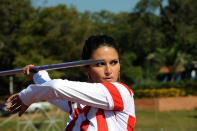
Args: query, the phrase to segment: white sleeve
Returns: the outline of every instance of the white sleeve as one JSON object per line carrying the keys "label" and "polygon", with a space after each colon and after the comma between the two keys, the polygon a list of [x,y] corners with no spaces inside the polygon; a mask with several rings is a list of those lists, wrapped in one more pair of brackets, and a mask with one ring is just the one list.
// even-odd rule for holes
{"label": "white sleeve", "polygon": [[113,109],[113,100],[110,94],[104,86],[100,83],[94,83],[80,82],[64,80],[59,79],[55,79],[44,83],[40,85],[41,84],[30,85],[30,86],[19,93],[19,96],[25,104],[29,106],[30,104],[43,100],[49,100],[47,101],[56,100],[61,100],[65,101],[66,100],[74,102],[99,108],[106,109],[110,110]]}
{"label": "white sleeve", "polygon": [[[33,80],[35,84],[42,84],[46,82],[51,80],[51,78],[49,76],[48,72],[44,70],[42,70],[38,72],[33,75]],[[63,100],[57,100],[53,99],[55,100],[49,100],[50,103],[55,105],[61,109],[66,112],[68,112],[67,101]]]}
{"label": "white sleeve", "polygon": [[70,108],[67,100],[50,100],[49,102],[52,104],[56,105],[58,107],[63,111],[67,113],[71,112],[70,111]]}
{"label": "white sleeve", "polygon": [[49,76],[47,71],[43,70],[42,70],[38,72],[33,75],[33,80],[35,84],[42,84],[46,82],[51,80],[51,78]]}

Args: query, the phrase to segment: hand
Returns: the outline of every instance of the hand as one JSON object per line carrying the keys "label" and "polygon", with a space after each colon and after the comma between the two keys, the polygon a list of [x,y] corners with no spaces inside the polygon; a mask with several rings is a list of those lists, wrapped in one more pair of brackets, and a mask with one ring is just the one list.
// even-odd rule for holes
{"label": "hand", "polygon": [[18,94],[13,94],[15,95],[11,95],[8,99],[7,101],[8,105],[6,106],[6,110],[7,108],[9,112],[13,114],[18,113],[19,113],[19,117],[20,116],[27,110],[28,106],[23,103]]}
{"label": "hand", "polygon": [[33,79],[33,77],[34,73],[29,71],[31,70],[30,69],[34,68],[36,66],[32,64],[29,65],[26,65],[23,69],[23,73],[31,79]]}

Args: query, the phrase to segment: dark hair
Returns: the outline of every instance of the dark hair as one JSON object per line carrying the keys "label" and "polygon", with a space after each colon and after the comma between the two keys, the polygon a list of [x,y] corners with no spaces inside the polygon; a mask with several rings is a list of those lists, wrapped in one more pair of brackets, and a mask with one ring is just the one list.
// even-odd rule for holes
{"label": "dark hair", "polygon": [[91,36],[88,38],[89,39],[85,41],[85,44],[83,48],[82,54],[82,58],[83,60],[90,59],[91,56],[94,50],[95,50],[102,46],[106,46],[114,48],[117,52],[119,56],[119,51],[118,47],[115,42],[113,38],[109,36],[105,35],[94,35],[96,36]]}

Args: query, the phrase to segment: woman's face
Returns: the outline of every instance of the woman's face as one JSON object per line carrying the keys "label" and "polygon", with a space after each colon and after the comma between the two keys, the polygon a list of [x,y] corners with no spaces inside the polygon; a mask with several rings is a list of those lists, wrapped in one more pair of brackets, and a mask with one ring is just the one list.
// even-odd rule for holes
{"label": "woman's face", "polygon": [[98,83],[105,82],[116,82],[118,78],[120,69],[119,57],[117,51],[112,47],[104,46],[102,46],[100,47],[94,51],[93,51],[92,55],[90,59],[104,59],[105,62],[98,63],[94,65],[90,65],[90,66],[87,70],[86,74],[89,75],[89,81],[92,82]]}

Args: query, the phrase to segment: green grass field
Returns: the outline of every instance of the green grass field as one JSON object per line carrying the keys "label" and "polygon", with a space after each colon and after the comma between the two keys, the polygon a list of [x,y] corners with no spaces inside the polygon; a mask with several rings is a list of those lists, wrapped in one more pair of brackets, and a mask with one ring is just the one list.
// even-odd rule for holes
{"label": "green grass field", "polygon": [[[136,120],[135,131],[197,131],[197,110],[189,111],[178,111],[162,112],[154,111],[136,110]],[[56,111],[52,111],[47,113],[51,114],[49,115],[54,118],[58,119],[56,124],[49,120],[48,115],[41,113],[35,114],[37,115],[31,114],[24,114],[26,115],[20,118],[16,116],[15,116],[7,122],[4,121],[11,117],[1,117],[0,120],[0,131],[11,131],[15,130],[15,131],[19,130],[30,129],[31,127],[31,131],[36,130],[30,125],[32,124],[35,126],[38,131],[49,130],[49,131],[54,129],[55,131],[60,130],[64,131],[65,123],[66,123],[65,118],[65,113],[61,112],[57,113],[54,112]],[[32,118],[33,119],[33,123],[31,123]],[[2,125],[2,123],[5,123],[5,124]],[[27,124],[29,124],[28,126],[27,128]],[[19,122],[18,124],[16,123]]]}
{"label": "green grass field", "polygon": [[163,112],[153,111],[149,111],[137,110],[136,113],[136,120],[135,131],[197,131],[197,110],[189,111],[167,111]]}

